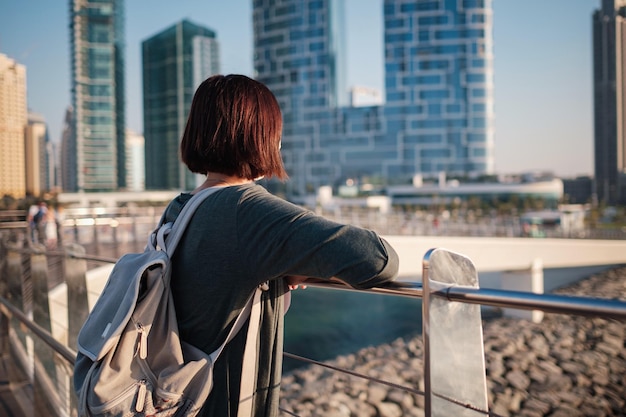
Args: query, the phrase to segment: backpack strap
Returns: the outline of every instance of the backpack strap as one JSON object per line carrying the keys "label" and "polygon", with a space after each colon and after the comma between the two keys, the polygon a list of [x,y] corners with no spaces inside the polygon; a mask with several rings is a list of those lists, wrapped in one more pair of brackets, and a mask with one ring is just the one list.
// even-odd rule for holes
{"label": "backpack strap", "polygon": [[225,347],[235,336],[239,331],[248,317],[250,319],[247,333],[242,366],[241,382],[239,396],[239,403],[237,417],[251,417],[253,412],[253,402],[257,370],[257,343],[261,318],[261,296],[263,291],[268,289],[266,283],[257,287],[254,292],[249,298],[243,310],[241,311],[223,344],[210,355],[211,362],[215,363]]}
{"label": "backpack strap", "polygon": [[183,206],[179,214],[174,222],[165,222],[166,213],[164,212],[159,222],[156,230],[151,233],[147,248],[155,249],[157,246],[171,257],[175,250],[197,208],[208,196],[221,189],[225,188],[225,186],[217,186],[204,189],[193,195]]}
{"label": "backpack strap", "polygon": [[267,284],[263,284],[255,290],[251,311],[243,360],[238,409],[237,417],[249,417],[253,416],[253,409],[257,370],[257,343],[261,318],[261,300],[262,288],[268,288]]}

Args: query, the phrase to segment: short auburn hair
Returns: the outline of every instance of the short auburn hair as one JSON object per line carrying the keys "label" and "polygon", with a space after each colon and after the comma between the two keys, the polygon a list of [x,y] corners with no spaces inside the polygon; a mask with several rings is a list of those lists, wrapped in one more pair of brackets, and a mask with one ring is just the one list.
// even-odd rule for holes
{"label": "short auburn hair", "polygon": [[192,172],[203,174],[211,172],[233,175],[252,180],[263,176],[283,179],[287,178],[280,152],[280,145],[282,130],[282,117],[279,105],[274,95],[264,84],[243,75],[232,75],[215,75],[205,80],[196,90],[192,102],[185,130],[180,144],[181,158]]}

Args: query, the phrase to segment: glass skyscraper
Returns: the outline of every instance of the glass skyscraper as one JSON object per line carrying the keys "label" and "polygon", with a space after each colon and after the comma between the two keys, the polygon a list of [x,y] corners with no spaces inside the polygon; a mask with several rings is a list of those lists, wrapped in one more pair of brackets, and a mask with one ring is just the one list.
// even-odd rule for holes
{"label": "glass skyscraper", "polygon": [[278,2],[271,0],[253,0],[254,66],[257,79],[267,85],[277,97],[283,111],[284,133],[282,148],[284,161],[292,180],[288,184],[294,193],[302,193],[306,189],[326,182],[326,178],[341,175],[331,165],[332,149],[319,140],[333,141],[334,123],[348,101],[348,93],[345,81],[345,41],[343,33],[343,0],[290,0]]}
{"label": "glass skyscraper", "polygon": [[385,74],[387,135],[390,141],[401,147],[400,159],[390,165],[388,175],[402,177],[416,172],[431,177],[442,171],[449,175],[468,176],[492,173],[494,169],[493,143],[494,133],[492,14],[491,0],[442,0],[438,1],[412,0],[384,0],[385,42]]}
{"label": "glass skyscraper", "polygon": [[598,200],[607,204],[626,204],[626,79],[623,66],[626,58],[626,0],[601,0],[601,7],[593,14],[593,63],[594,97],[594,155],[595,189]]}
{"label": "glass skyscraper", "polygon": [[125,138],[124,27],[123,0],[70,0],[71,79],[73,116],[71,142],[64,148],[75,153],[66,156],[68,175],[64,188],[68,191],[107,191],[125,188]]}
{"label": "glass skyscraper", "polygon": [[143,97],[146,176],[145,183],[147,189],[191,189],[196,187],[196,178],[179,159],[179,146],[186,122],[193,95],[199,84],[211,75],[219,73],[220,69],[218,45],[215,32],[207,28],[199,26],[187,20],[183,20],[144,41],[142,45],[143,73]]}
{"label": "glass skyscraper", "polygon": [[441,172],[459,176],[475,176],[492,173],[494,168],[493,50],[491,0],[384,0],[384,39],[386,103],[382,106],[347,107],[348,92],[345,83],[343,2],[331,0],[287,0],[279,3],[269,0],[254,0],[253,5],[254,39],[254,61],[257,78],[268,85],[277,96],[283,109],[285,122],[282,151],[287,169],[291,177],[289,194],[304,194],[321,185],[339,185],[350,179],[381,184],[407,183],[416,175],[437,177]]}

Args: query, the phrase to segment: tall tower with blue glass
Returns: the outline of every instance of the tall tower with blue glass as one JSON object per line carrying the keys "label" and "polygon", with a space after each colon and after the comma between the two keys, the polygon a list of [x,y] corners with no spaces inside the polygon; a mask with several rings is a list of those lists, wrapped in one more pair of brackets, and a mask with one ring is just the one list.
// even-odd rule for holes
{"label": "tall tower with blue glass", "polygon": [[279,3],[269,0],[254,0],[253,5],[254,37],[254,64],[258,79],[268,85],[277,96],[283,110],[285,124],[282,150],[287,170],[291,177],[289,194],[302,194],[310,192],[320,185],[338,185],[350,180],[373,182],[381,185],[407,183],[416,175],[439,177],[441,172],[459,176],[476,176],[493,172],[493,88],[492,17],[491,0],[384,0],[386,100],[385,106],[348,107],[345,79],[345,58],[343,2],[339,0],[286,0]]}
{"label": "tall tower with blue glass", "polygon": [[275,94],[281,106],[284,122],[282,149],[286,167],[292,179],[289,185],[294,193],[301,193],[319,184],[318,179],[332,177],[335,173],[330,166],[330,149],[323,143],[332,132],[331,120],[335,118],[338,109],[347,103],[348,96],[345,81],[345,51],[343,31],[343,0],[289,0],[278,2],[271,0],[253,0],[254,51],[254,66],[257,79],[267,85]]}
{"label": "tall tower with blue glass", "polygon": [[387,174],[392,177],[405,177],[413,173],[432,177],[441,172],[456,176],[474,176],[493,173],[494,167],[494,116],[492,14],[491,0],[384,0],[385,42],[385,73],[387,134],[400,148],[401,158],[390,165]]}
{"label": "tall tower with blue glass", "polygon": [[197,179],[180,160],[179,147],[194,93],[199,84],[211,75],[219,73],[219,51],[215,32],[186,20],[183,20],[149,38],[142,43],[143,99],[146,177],[145,182],[147,189],[195,189]]}
{"label": "tall tower with blue glass", "polygon": [[68,179],[64,185],[68,191],[110,191],[126,187],[125,156],[124,32],[123,0],[70,0],[71,85],[72,105],[75,112],[71,121],[73,134],[67,148],[75,153],[67,156],[68,165]]}

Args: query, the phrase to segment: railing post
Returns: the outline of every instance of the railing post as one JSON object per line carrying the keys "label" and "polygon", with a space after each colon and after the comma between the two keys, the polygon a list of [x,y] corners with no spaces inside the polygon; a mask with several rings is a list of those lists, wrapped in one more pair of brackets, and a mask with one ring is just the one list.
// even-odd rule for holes
{"label": "railing post", "polygon": [[[0,295],[6,299],[8,299],[8,268],[7,253],[8,255],[7,243],[4,236],[0,235]],[[9,319],[4,314],[0,314],[0,356],[9,352]]]}
{"label": "railing post", "polygon": [[[540,258],[535,258],[528,269],[512,271],[506,271],[501,274],[502,289],[510,291],[521,291],[542,294],[544,291],[544,284],[543,263]],[[531,321],[535,323],[539,323],[543,320],[544,312],[539,310],[525,310],[505,308],[503,311],[504,316],[519,318]]]}
{"label": "railing post", "polygon": [[7,242],[6,267],[6,279],[5,283],[7,300],[11,302],[17,308],[26,313],[24,310],[22,288],[22,283],[24,272],[23,258],[20,251],[21,247],[19,243],[13,242]]}
{"label": "railing post", "polygon": [[92,229],[93,235],[93,248],[95,255],[99,255],[100,251],[99,250],[99,235],[97,222],[98,220],[98,215],[97,215],[94,210],[93,217],[93,231]]}
{"label": "railing post", "polygon": [[68,346],[72,348],[76,348],[78,334],[89,313],[88,298],[86,283],[86,261],[80,257],[85,255],[85,250],[82,246],[75,244],[69,244],[65,246],[67,256],[64,259],[64,274],[66,281],[67,288],[68,324]]}
{"label": "railing post", "polygon": [[140,251],[140,247],[139,243],[137,225],[137,215],[138,211],[134,208],[133,208],[130,213],[130,217],[132,218],[131,223],[131,234],[132,244],[135,252],[139,252]]}
{"label": "railing post", "polygon": [[[57,404],[51,398],[59,393],[50,388],[55,385],[50,381],[57,381],[54,353],[45,342],[34,336],[34,354],[32,359],[34,374],[33,384],[34,390],[35,410],[42,412],[49,410],[51,406]],[[32,316],[34,322],[51,334],[51,321],[48,291],[48,266],[47,257],[44,245],[34,244],[30,259],[32,290]]]}
{"label": "railing post", "polygon": [[34,245],[35,249],[30,257],[31,276],[32,282],[33,318],[34,322],[44,329],[50,332],[51,328],[50,311],[48,293],[48,270],[47,257],[45,252],[45,248],[41,245]]}
{"label": "railing post", "polygon": [[469,417],[483,416],[488,410],[485,364],[480,306],[452,301],[445,298],[445,290],[450,287],[459,286],[478,288],[478,277],[473,263],[465,256],[441,249],[431,249],[426,253],[423,263],[423,319],[425,404],[425,416],[430,417],[446,417],[450,416]]}

